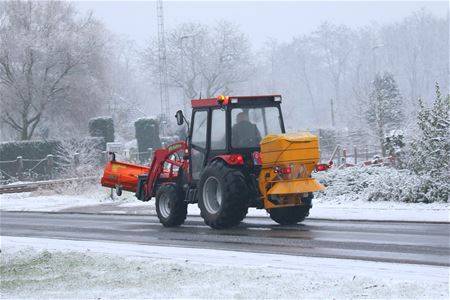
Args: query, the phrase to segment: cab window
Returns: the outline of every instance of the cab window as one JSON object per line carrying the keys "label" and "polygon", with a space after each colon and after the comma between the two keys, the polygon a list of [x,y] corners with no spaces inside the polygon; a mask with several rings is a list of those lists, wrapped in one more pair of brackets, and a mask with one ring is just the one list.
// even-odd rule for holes
{"label": "cab window", "polygon": [[196,111],[194,117],[194,121],[192,135],[192,144],[202,148],[206,148],[207,126],[207,115],[208,115],[207,111]]}
{"label": "cab window", "polygon": [[211,150],[224,150],[226,147],[226,114],[224,110],[220,109],[216,109],[212,111],[211,134]]}

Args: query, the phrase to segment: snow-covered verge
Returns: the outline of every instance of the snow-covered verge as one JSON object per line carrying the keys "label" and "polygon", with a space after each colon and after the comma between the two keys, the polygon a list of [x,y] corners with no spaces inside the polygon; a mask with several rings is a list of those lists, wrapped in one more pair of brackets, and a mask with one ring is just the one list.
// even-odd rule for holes
{"label": "snow-covered verge", "polygon": [[[31,192],[4,194],[0,194],[0,209],[8,211],[57,211],[71,207],[98,205],[118,202],[117,201],[117,196],[115,196],[116,202],[110,196],[110,190],[95,184],[87,184],[82,187],[75,185],[67,185],[56,190],[39,190]],[[132,193],[125,193],[123,197],[121,197],[120,202],[125,203],[136,200]]]}
{"label": "snow-covered verge", "polygon": [[135,298],[194,298],[221,299],[240,298],[248,299],[351,298],[417,298],[448,299],[448,268],[443,267],[344,260],[242,252],[151,246],[120,243],[74,241],[11,237],[2,236],[0,275],[2,279],[0,287],[3,298],[78,298],[82,299]]}
{"label": "snow-covered verge", "polygon": [[[144,203],[136,199],[132,193],[124,192],[120,198],[115,195],[112,200],[110,196],[110,190],[96,185],[92,186],[86,186],[82,189],[67,189],[55,191],[39,191],[26,193],[0,194],[0,210],[11,211],[34,211],[55,212],[59,211],[89,213],[128,214],[155,214],[154,200]],[[396,201],[368,201],[357,197],[354,193],[349,192],[334,196],[328,195],[319,195],[313,202],[313,206],[309,218],[318,218],[348,220],[381,220],[406,221],[450,222],[449,204],[436,202],[432,203],[408,203]],[[269,218],[268,214],[264,211],[251,208],[247,216],[261,216]],[[201,215],[196,204],[188,206],[188,215]],[[329,187],[331,191],[335,187]]]}
{"label": "snow-covered verge", "polygon": [[381,166],[375,167],[356,167],[339,169],[335,168],[328,171],[315,173],[313,176],[326,186],[326,190],[318,195],[321,201],[329,201],[334,202],[338,198],[348,201],[360,200],[370,202],[376,201],[389,202],[424,203],[436,202],[449,203],[450,187],[450,181],[447,185],[436,181],[428,175],[417,175],[408,170],[399,170],[394,168]]}

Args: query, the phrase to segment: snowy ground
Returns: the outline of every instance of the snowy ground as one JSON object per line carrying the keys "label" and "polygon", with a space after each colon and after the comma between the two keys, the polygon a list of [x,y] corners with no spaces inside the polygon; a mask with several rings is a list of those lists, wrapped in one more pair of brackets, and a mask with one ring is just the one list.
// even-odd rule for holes
{"label": "snowy ground", "polygon": [[3,236],[1,248],[1,298],[97,298],[249,298],[257,299],[294,298],[419,298],[448,299],[449,269],[444,267],[398,264],[253,253],[245,253],[229,251],[164,247],[105,242],[91,242],[10,237]]}
{"label": "snowy ground", "polygon": [[[190,298],[251,298],[255,299],[274,298],[412,298],[449,299],[449,268],[442,267],[346,260],[242,252],[153,246],[118,243],[58,240],[1,236],[0,291],[2,299],[15,298]],[[145,204],[135,199],[131,192],[111,199],[109,190],[97,186],[79,187],[75,186],[56,191],[43,191],[0,195],[0,209],[19,211],[59,211],[113,213],[155,213],[153,200]],[[449,222],[449,208],[447,203],[432,203],[372,202],[355,199],[350,201],[344,195],[315,199],[310,217],[336,219],[399,220]],[[264,211],[251,209],[248,215],[267,216]],[[197,205],[190,205],[189,214],[199,215]]]}
{"label": "snowy ground", "polygon": [[[62,211],[79,212],[144,214],[155,213],[154,200],[144,203],[136,199],[132,193],[124,192],[123,196],[110,199],[110,190],[100,187],[93,186],[82,190],[78,189],[61,191],[38,191],[34,192],[0,195],[0,209],[12,211]],[[348,200],[344,194],[339,196],[314,199],[310,217],[313,218],[364,220],[387,220],[410,221],[450,222],[449,203],[410,203],[382,201],[372,202],[361,200]],[[250,209],[249,216],[267,216],[267,213],[263,210]],[[189,205],[189,215],[199,215],[198,205]]]}

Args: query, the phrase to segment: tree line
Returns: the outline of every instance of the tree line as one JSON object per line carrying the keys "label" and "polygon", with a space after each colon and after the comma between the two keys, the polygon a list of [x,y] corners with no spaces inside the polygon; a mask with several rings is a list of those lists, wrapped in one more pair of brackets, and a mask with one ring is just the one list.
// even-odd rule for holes
{"label": "tree line", "polygon": [[[189,99],[214,97],[220,94],[256,94],[279,93],[283,95],[285,119],[289,128],[357,128],[376,143],[392,129],[405,127],[420,109],[419,98],[426,102],[433,97],[435,82],[439,83],[442,91],[449,91],[449,36],[448,19],[436,16],[425,10],[421,10],[398,22],[374,25],[353,29],[346,26],[326,22],[310,33],[294,37],[291,42],[281,43],[272,39],[255,52],[250,41],[237,24],[219,20],[213,27],[198,23],[182,23],[166,31],[168,78],[171,106],[174,111],[180,108],[189,109]],[[27,1],[0,2],[0,69],[1,139],[29,139],[86,133],[87,119],[100,115],[110,115],[114,118],[119,136],[127,137],[133,120],[138,116],[159,115],[159,65],[156,33],[149,33],[150,41],[144,50],[134,46],[133,42],[113,35],[93,14],[81,15],[71,3],[54,1],[39,2]]]}

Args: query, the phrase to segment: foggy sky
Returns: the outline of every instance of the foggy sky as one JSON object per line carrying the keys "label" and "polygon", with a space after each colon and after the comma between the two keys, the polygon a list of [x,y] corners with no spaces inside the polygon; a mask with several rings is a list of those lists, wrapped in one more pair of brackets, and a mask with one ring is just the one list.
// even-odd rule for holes
{"label": "foggy sky", "polygon": [[[270,38],[275,38],[281,42],[289,42],[293,37],[312,32],[322,21],[328,21],[338,24],[344,24],[353,28],[376,23],[386,23],[399,21],[419,9],[424,8],[439,16],[447,16],[449,5],[448,1],[432,2],[428,1],[424,2],[420,1],[410,2],[403,1],[397,2],[383,1],[375,2],[349,1],[321,2],[291,1],[278,2],[268,1],[195,1],[164,1],[164,15],[166,28],[170,29],[183,22],[197,22],[212,26],[216,20],[224,19],[240,25],[240,29],[247,35],[255,48],[259,48],[266,41]],[[156,1],[85,1],[74,3],[83,13],[92,10],[95,16],[104,22],[108,29],[115,33],[135,41],[141,46],[153,36],[157,34]]]}

